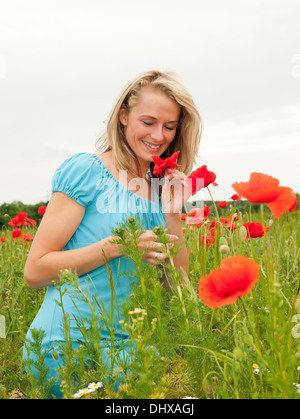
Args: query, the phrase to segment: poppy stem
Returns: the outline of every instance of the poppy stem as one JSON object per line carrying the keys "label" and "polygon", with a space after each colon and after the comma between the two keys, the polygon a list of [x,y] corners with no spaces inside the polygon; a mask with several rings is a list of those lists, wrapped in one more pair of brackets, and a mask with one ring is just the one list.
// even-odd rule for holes
{"label": "poppy stem", "polygon": [[209,187],[207,185],[207,189],[208,191],[212,201],[215,209],[218,222],[220,221],[219,219],[219,215],[217,207],[215,202],[210,191]]}
{"label": "poppy stem", "polygon": [[[241,304],[242,308],[242,313],[243,311],[248,323],[252,330],[252,335],[254,339],[255,337],[258,343],[259,341],[255,330],[255,326],[252,323],[252,322],[248,313],[248,310],[242,297],[239,300]],[[258,355],[259,356],[261,356],[261,352],[259,348],[257,346],[255,340],[253,340],[252,344],[254,349]],[[247,330],[248,334],[250,333]]]}
{"label": "poppy stem", "polygon": [[264,262],[266,267],[268,266],[268,262],[266,252],[266,235],[264,219],[264,204],[262,203],[260,204],[261,214],[261,221],[263,228],[264,232],[263,243],[263,248]]}

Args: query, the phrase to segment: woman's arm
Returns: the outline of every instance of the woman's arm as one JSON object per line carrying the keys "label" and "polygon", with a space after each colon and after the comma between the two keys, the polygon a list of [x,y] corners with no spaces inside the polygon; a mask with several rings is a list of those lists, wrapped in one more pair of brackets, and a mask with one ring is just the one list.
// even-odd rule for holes
{"label": "woman's arm", "polygon": [[26,282],[30,288],[36,288],[51,285],[53,281],[59,281],[59,270],[69,269],[76,271],[78,275],[82,275],[102,265],[106,262],[120,256],[119,245],[111,243],[113,236],[104,239],[88,246],[78,249],[61,251],[73,235],[80,224],[85,212],[85,208],[62,192],[55,192],[52,196],[32,244],[24,270],[24,277]]}

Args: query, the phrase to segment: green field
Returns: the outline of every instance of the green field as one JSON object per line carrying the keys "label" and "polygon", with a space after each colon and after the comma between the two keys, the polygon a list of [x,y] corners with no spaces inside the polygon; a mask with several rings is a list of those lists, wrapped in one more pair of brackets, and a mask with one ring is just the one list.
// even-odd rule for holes
{"label": "green field", "polygon": [[[172,266],[172,257],[170,253],[170,264],[159,269],[142,263],[134,238],[139,232],[132,219],[119,232],[127,244],[127,256],[134,259],[141,284],[132,293],[125,308],[126,318],[123,327],[130,335],[136,353],[127,365],[119,364],[113,345],[111,351],[115,358],[114,370],[110,371],[111,381],[107,382],[98,352],[97,325],[94,324],[94,334],[89,337],[89,345],[83,345],[76,351],[69,347],[62,348],[68,361],[60,371],[65,398],[72,398],[79,389],[87,388],[90,383],[103,383],[100,387],[79,397],[88,398],[146,398],[163,399],[191,397],[202,399],[225,399],[300,398],[300,300],[298,296],[300,281],[299,253],[300,249],[300,225],[299,208],[274,220],[268,208],[262,205],[258,211],[249,204],[239,208],[219,210],[219,217],[228,218],[235,213],[239,216],[228,224],[220,223],[212,205],[210,214],[201,226],[183,224],[190,261],[189,277],[185,277],[185,287],[180,286],[179,274]],[[45,398],[47,394],[47,381],[36,386],[25,372],[22,360],[22,350],[26,333],[43,300],[45,289],[30,290],[24,282],[23,269],[32,242],[12,237],[13,228],[6,224],[2,226],[0,248],[0,398],[24,397],[29,398]],[[259,279],[250,292],[233,303],[213,309],[203,304],[198,293],[199,279],[219,268],[221,261],[236,255],[243,255],[254,260],[259,266]],[[241,225],[246,222],[259,222],[270,228],[263,237],[245,239],[241,232]],[[159,277],[166,269],[172,282],[173,293],[169,294],[160,286]],[[68,272],[63,272],[62,281],[72,281],[76,290],[81,293],[74,276]],[[204,237],[212,235],[209,229],[211,220],[218,223],[213,240],[209,242]],[[24,226],[21,232],[34,236],[37,226]],[[87,356],[91,361],[87,369],[80,360]],[[120,385],[117,392],[114,385],[122,373]],[[163,242],[163,232],[157,231],[159,237]],[[130,241],[126,230],[131,230]],[[65,327],[67,333],[68,322],[66,317]],[[8,217],[15,217],[16,213],[10,213]]]}

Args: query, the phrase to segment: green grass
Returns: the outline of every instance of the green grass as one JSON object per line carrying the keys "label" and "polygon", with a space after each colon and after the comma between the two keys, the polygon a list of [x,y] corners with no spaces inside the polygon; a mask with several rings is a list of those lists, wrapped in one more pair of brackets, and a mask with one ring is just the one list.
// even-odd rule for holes
{"label": "green grass", "polygon": [[[126,242],[128,256],[134,260],[141,280],[139,285],[134,289],[124,308],[126,318],[123,327],[130,334],[134,356],[127,365],[115,360],[116,370],[111,371],[112,382],[106,382],[97,350],[96,328],[93,336],[88,336],[94,346],[80,347],[77,351],[64,347],[66,358],[74,370],[74,361],[79,382],[71,383],[68,366],[60,371],[63,380],[65,397],[70,397],[80,388],[87,387],[88,383],[102,381],[104,387],[83,397],[116,398],[181,398],[188,396],[200,398],[259,399],[300,398],[295,385],[300,383],[300,345],[297,313],[295,307],[300,281],[299,259],[300,243],[299,207],[294,213],[288,213],[273,222],[268,233],[262,238],[242,240],[238,229],[230,232],[225,225],[221,227],[222,243],[225,239],[229,246],[229,253],[222,255],[219,251],[219,235],[214,245],[207,247],[202,244],[201,237],[206,233],[206,226],[186,228],[185,236],[190,258],[190,272],[184,288],[179,287],[179,275],[171,266],[158,268],[141,263],[141,257],[134,240],[136,229],[133,220],[125,225],[121,236]],[[0,338],[0,398],[10,398],[17,392],[23,393],[26,398],[44,398],[42,389],[34,388],[24,370],[22,359],[22,350],[26,333],[42,302],[45,289],[30,290],[23,280],[23,270],[30,243],[12,239],[10,228],[3,228],[1,236],[8,238],[4,243],[0,242],[0,314],[6,318],[6,338]],[[260,278],[251,292],[233,304],[213,310],[203,304],[198,295],[198,279],[218,268],[222,259],[239,254],[252,258],[260,265]],[[270,214],[266,208],[264,212],[239,212],[240,222],[265,220],[268,226]],[[166,269],[173,283],[173,294],[168,293],[160,286],[159,275]],[[62,280],[73,282],[75,290],[80,291],[74,276],[66,272]],[[88,351],[94,362],[85,370],[82,360]],[[123,379],[117,393],[114,389],[114,383],[121,371]],[[24,232],[34,235],[34,228],[26,228]],[[133,239],[128,240],[127,230],[131,231]],[[163,232],[158,232],[159,237],[163,240]],[[230,213],[224,209],[224,217]],[[109,313],[105,313],[109,324]]]}

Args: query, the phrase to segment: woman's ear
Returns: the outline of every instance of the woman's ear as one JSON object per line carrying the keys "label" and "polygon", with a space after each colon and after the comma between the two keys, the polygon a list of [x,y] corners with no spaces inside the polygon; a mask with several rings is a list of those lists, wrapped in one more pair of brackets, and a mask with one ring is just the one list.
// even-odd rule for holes
{"label": "woman's ear", "polygon": [[127,115],[128,113],[127,108],[125,104],[122,104],[120,109],[119,112],[119,119],[122,125],[125,126],[126,126],[127,122]]}

